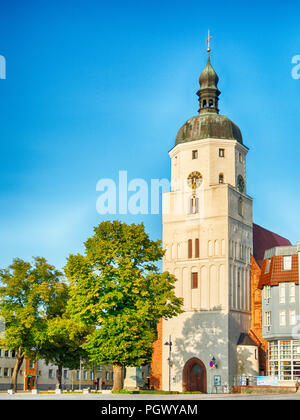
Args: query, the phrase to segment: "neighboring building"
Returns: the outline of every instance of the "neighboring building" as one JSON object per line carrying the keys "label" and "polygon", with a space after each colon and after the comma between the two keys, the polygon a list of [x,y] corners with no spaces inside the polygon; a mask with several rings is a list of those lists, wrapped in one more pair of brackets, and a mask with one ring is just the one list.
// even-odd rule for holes
{"label": "neighboring building", "polygon": [[[0,390],[6,390],[10,388],[11,383],[11,379],[15,363],[15,354],[13,351],[2,349],[0,349]],[[24,386],[24,361],[23,363],[18,376],[17,383],[17,389],[22,390]]]}
{"label": "neighboring building", "polygon": [[262,333],[263,337],[268,343],[268,374],[272,376],[278,376],[280,381],[294,381],[300,378],[300,338],[299,295],[300,291],[299,286],[300,241],[297,246],[289,246],[277,247],[270,249],[265,252],[261,267],[261,273],[259,287],[262,292]]}
{"label": "neighboring building", "polygon": [[[17,390],[27,390],[36,389],[36,385],[39,390],[44,390],[55,389],[57,384],[57,366],[51,365],[52,364],[47,365],[44,360],[38,360],[38,362],[32,362],[29,358],[25,358],[20,369],[17,380]],[[0,349],[0,390],[7,390],[11,388],[11,383],[12,375],[16,360],[14,351]],[[71,372],[67,369],[63,369],[63,373],[62,384],[65,389],[71,388]],[[38,368],[38,380],[36,384],[36,374]]]}
{"label": "neighboring building", "polygon": [[257,343],[259,347],[258,351],[259,359],[259,368],[260,376],[266,376],[268,371],[267,362],[268,342],[263,338],[262,321],[262,295],[259,286],[261,275],[261,267],[264,257],[265,251],[276,246],[290,246],[291,244],[289,240],[256,224],[253,223],[253,256],[251,256],[251,297],[250,295],[251,303],[251,327],[249,333],[250,337]]}
{"label": "neighboring building", "polygon": [[[82,366],[81,371],[80,369],[71,371],[71,379],[70,381],[73,389],[86,388],[88,387],[100,389],[101,387],[105,389],[106,388],[111,388],[113,384],[113,369],[112,365],[99,365],[94,367],[86,367]],[[103,385],[100,384],[103,383]]]}

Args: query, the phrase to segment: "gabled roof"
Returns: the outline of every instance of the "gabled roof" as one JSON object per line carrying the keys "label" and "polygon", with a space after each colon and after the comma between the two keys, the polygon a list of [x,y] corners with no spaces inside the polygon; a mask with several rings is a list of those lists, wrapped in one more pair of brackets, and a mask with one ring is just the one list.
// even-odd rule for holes
{"label": "gabled roof", "polygon": [[291,242],[287,239],[258,225],[253,223],[253,256],[260,266],[264,258],[264,254],[266,250],[279,246],[291,246]]}

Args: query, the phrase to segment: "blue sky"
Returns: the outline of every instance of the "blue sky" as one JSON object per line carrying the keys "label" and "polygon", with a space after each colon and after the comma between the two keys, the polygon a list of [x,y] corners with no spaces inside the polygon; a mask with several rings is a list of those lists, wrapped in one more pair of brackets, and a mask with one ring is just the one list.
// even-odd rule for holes
{"label": "blue sky", "polygon": [[[108,218],[96,213],[97,181],[102,178],[117,179],[119,170],[128,170],[128,178],[169,178],[170,166],[168,152],[173,146],[177,131],[186,120],[197,113],[198,78],[206,63],[205,40],[209,28],[213,36],[211,61],[220,78],[220,113],[232,119],[242,130],[244,142],[250,149],[247,162],[248,192],[254,199],[254,221],[296,242],[300,239],[299,209],[300,205],[299,182],[299,129],[300,81],[292,78],[292,57],[300,54],[299,3],[289,1],[279,4],[267,1],[155,1],[95,1],[89,0],[15,1],[5,2],[1,0],[0,27],[0,54],[6,58],[7,79],[0,81],[1,152],[0,157],[0,267],[6,267],[15,256],[29,260],[34,256],[43,256],[61,269],[68,255],[82,251],[84,241],[93,233],[93,226]],[[143,222],[152,239],[161,238],[161,215],[121,216],[110,217],[130,222]]]}

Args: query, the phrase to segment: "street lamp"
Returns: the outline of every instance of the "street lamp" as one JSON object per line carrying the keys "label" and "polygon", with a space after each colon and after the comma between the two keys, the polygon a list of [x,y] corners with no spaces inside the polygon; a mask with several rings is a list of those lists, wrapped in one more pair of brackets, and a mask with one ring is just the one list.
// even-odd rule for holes
{"label": "street lamp", "polygon": [[169,336],[169,342],[164,343],[164,345],[169,346],[169,356],[168,360],[169,364],[169,393],[171,390],[171,357],[172,345],[171,336]]}

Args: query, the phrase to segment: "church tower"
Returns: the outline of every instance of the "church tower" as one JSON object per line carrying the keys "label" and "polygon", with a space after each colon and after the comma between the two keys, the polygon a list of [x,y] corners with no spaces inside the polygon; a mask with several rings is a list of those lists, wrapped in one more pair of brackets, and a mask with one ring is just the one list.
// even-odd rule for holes
{"label": "church tower", "polygon": [[[169,153],[171,160],[171,191],[163,195],[163,245],[166,252],[163,262],[163,270],[174,274],[177,279],[175,293],[184,299],[184,313],[170,320],[162,320],[159,334],[161,338],[161,389],[168,390],[170,385],[173,391],[193,391],[212,392],[215,380],[222,386],[232,386],[234,378],[238,370],[238,341],[250,330],[250,258],[252,251],[252,200],[247,194],[246,159],[248,148],[244,145],[240,129],[228,118],[219,114],[219,101],[218,76],[212,66],[209,49],[207,63],[199,79],[200,87],[197,93],[199,100],[198,115],[191,118],[180,128],[176,137],[175,145]],[[169,362],[170,339],[172,344],[170,367]],[[214,366],[210,367],[211,360],[215,360]]]}

